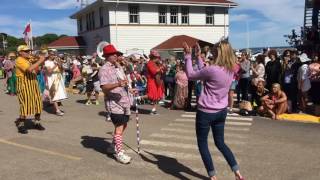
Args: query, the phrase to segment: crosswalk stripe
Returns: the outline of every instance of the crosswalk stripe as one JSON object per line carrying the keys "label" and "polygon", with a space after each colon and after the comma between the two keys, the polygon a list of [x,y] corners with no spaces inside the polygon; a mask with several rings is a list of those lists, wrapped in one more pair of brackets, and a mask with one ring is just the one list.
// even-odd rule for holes
{"label": "crosswalk stripe", "polygon": [[[225,137],[229,137],[236,138],[244,139],[248,137],[240,134],[231,133],[229,132],[227,133],[225,133]],[[174,127],[179,127],[192,128],[195,132],[195,127],[193,126],[180,126],[185,124],[174,123],[170,123],[169,126]],[[165,133],[167,134],[166,135],[170,136],[174,136],[178,137],[182,139],[191,140],[190,138],[194,138],[194,140],[197,138],[191,137],[178,135],[176,134],[172,135]],[[155,136],[160,135],[158,136],[162,136],[162,134],[158,135],[160,134],[155,133],[153,134],[150,136]],[[165,135],[164,133],[163,136],[164,135]],[[157,134],[155,135],[154,134],[155,134]]]}
{"label": "crosswalk stripe", "polygon": [[[253,118],[237,117],[233,117],[227,116],[226,120],[232,120],[243,121],[247,121],[252,122],[253,120]],[[195,122],[195,119],[191,118],[190,119],[188,118],[179,118],[174,121],[181,122]],[[184,116],[182,117],[186,117],[188,116]],[[189,117],[191,117],[190,115]]]}
{"label": "crosswalk stripe", "polygon": [[176,119],[173,121],[180,122],[193,122],[194,124],[195,120],[196,119]]}
{"label": "crosswalk stripe", "polygon": [[227,118],[225,119],[230,120],[234,120],[249,121],[253,121],[253,118],[249,117],[241,117],[227,116]]}
{"label": "crosswalk stripe", "polygon": [[180,133],[195,133],[195,130],[189,130],[177,128],[162,128],[161,131],[168,131]]}
{"label": "crosswalk stripe", "polygon": [[[197,140],[195,136],[184,136],[180,135],[166,134],[160,134],[162,133],[158,134],[157,133],[150,135],[150,137],[166,139],[173,139],[186,140],[196,142],[196,140]],[[229,140],[225,140],[227,144],[237,145],[241,145],[245,144],[245,142],[237,140],[231,140],[227,139]],[[209,136],[208,138],[209,142],[213,143],[214,142],[212,136]],[[232,136],[232,138],[238,137],[236,136]],[[225,134],[225,137],[227,137],[226,135],[228,134]],[[228,137],[230,137],[229,134]]]}
{"label": "crosswalk stripe", "polygon": [[[241,116],[239,114],[235,113],[228,113],[228,116]],[[183,112],[186,114],[194,114],[195,116],[196,112]]]}
{"label": "crosswalk stripe", "polygon": [[[151,157],[152,159],[156,159],[156,157],[153,157],[153,154],[155,154],[155,156],[166,156],[171,158],[175,158],[178,160],[195,160],[201,162],[201,158],[200,154],[192,153],[186,153],[169,151],[165,150],[154,149],[147,147],[146,149],[144,146],[142,153],[144,155],[148,157],[148,158]],[[215,163],[218,162],[220,163],[225,161],[221,155],[216,153],[215,153],[213,158]],[[135,152],[131,150],[126,150],[126,153],[131,154],[133,154],[137,152]],[[148,152],[152,153],[151,155],[146,152]]]}
{"label": "crosswalk stripe", "polygon": [[140,144],[141,143],[143,145],[162,146],[160,147],[170,147],[186,149],[191,149],[196,150],[198,149],[196,145],[197,144],[187,144],[183,143],[169,142],[156,141],[152,140],[154,141],[145,140],[141,140]]}
{"label": "crosswalk stripe", "polygon": [[185,112],[185,114],[196,114],[196,112]]}
{"label": "crosswalk stripe", "polygon": [[228,113],[228,116],[241,116],[239,114],[235,113]]}
{"label": "crosswalk stripe", "polygon": [[190,118],[195,118],[197,116],[194,114],[182,114],[181,117]]}
{"label": "crosswalk stripe", "polygon": [[248,131],[251,129],[247,128],[233,127],[227,127],[229,126],[225,127],[225,130],[240,131]]}
{"label": "crosswalk stripe", "polygon": [[195,125],[186,124],[178,123],[171,123],[167,125],[170,126],[182,127],[187,128],[193,128],[194,130],[195,126]]}
{"label": "crosswalk stripe", "polygon": [[241,122],[232,122],[228,121],[224,123],[226,123],[226,125],[230,125],[243,126],[251,126],[252,124],[253,123]]}
{"label": "crosswalk stripe", "polygon": [[[167,131],[179,133],[195,133],[195,130],[189,130],[178,128],[162,128],[161,131]],[[231,127],[227,126],[226,128],[225,126],[225,130],[236,131],[247,131],[251,130],[249,128]]]}

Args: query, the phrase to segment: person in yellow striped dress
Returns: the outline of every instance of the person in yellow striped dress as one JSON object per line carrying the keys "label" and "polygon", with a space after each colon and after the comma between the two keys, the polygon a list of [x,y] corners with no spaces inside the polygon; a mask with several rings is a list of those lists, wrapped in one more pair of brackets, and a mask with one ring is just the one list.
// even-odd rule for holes
{"label": "person in yellow striped dress", "polygon": [[42,110],[42,100],[40,94],[40,90],[38,84],[35,70],[44,62],[45,58],[42,54],[36,62],[31,62],[29,58],[31,54],[30,55],[31,50],[28,46],[24,45],[20,45],[17,49],[19,56],[16,60],[16,66],[17,88],[17,95],[20,107],[20,118],[16,121],[18,132],[23,134],[27,134],[29,132],[25,126],[25,121],[28,116],[35,116],[34,123],[34,128],[40,130],[46,130],[40,123],[40,118]]}

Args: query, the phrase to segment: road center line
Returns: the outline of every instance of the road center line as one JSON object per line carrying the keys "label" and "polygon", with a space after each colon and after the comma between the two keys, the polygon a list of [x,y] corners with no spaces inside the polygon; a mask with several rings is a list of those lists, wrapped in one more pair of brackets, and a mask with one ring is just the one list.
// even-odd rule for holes
{"label": "road center line", "polygon": [[33,151],[39,152],[42,153],[51,155],[56,156],[62,157],[66,159],[73,160],[80,160],[83,158],[79,157],[78,157],[70,155],[60,153],[56,152],[43,149],[30,146],[16,143],[2,139],[0,139],[0,143],[1,143],[17,147],[30,150]]}

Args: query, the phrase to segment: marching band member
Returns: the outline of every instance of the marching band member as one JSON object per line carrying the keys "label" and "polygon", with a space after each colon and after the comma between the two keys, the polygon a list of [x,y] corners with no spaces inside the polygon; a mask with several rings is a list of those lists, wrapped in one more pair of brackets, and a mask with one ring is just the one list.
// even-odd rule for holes
{"label": "marching band member", "polygon": [[64,80],[62,74],[62,62],[58,57],[53,54],[50,54],[50,55],[44,66],[46,70],[47,80],[47,85],[46,85],[49,92],[49,95],[50,99],[54,106],[55,112],[57,116],[63,116],[64,112],[63,111],[59,109],[58,103],[62,100],[67,99],[67,95],[64,84]]}
{"label": "marching band member", "polygon": [[28,131],[24,124],[26,120],[27,116],[35,116],[34,124],[36,129],[41,130],[41,131],[46,129],[40,124],[40,118],[42,110],[42,100],[40,94],[40,90],[38,85],[37,78],[35,70],[37,68],[45,61],[45,58],[42,54],[36,62],[31,62],[29,61],[31,49],[25,45],[20,45],[17,49],[19,56],[16,61],[16,65],[17,87],[17,94],[20,107],[20,117],[16,122],[19,133],[27,135]]}
{"label": "marching band member", "polygon": [[113,142],[115,146],[115,156],[118,162],[125,164],[129,164],[132,158],[125,154],[122,148],[122,141],[124,132],[127,126],[127,122],[129,121],[129,117],[131,113],[130,108],[130,102],[129,93],[127,89],[128,84],[128,80],[124,76],[120,77],[119,72],[117,65],[118,56],[122,55],[113,45],[109,44],[103,48],[103,55],[106,59],[106,63],[100,68],[99,74],[100,84],[103,91],[105,95],[105,103],[107,110],[110,114],[111,120],[113,123],[115,128]]}

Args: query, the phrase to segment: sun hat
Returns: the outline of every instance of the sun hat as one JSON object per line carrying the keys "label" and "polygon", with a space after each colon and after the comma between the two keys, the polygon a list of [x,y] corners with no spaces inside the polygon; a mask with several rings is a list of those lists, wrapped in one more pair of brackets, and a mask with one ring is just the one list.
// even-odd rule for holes
{"label": "sun hat", "polygon": [[107,45],[103,48],[103,56],[107,56],[115,54],[120,55],[124,54],[122,53],[115,48],[114,45],[110,44],[109,44]]}
{"label": "sun hat", "polygon": [[149,57],[152,58],[150,57],[160,58],[160,55],[158,51],[156,50],[151,50],[150,53]]}
{"label": "sun hat", "polygon": [[10,52],[8,55],[9,59],[11,57],[16,57],[16,54],[14,52]]}
{"label": "sun hat", "polygon": [[30,47],[26,45],[22,45],[18,46],[17,50],[18,52],[25,51],[31,51]]}
{"label": "sun hat", "polygon": [[310,58],[309,59],[306,53],[304,53],[299,56],[301,62],[304,63],[312,60]]}

